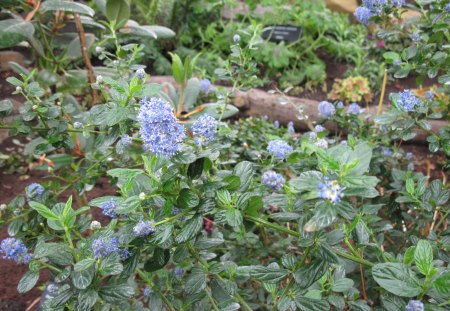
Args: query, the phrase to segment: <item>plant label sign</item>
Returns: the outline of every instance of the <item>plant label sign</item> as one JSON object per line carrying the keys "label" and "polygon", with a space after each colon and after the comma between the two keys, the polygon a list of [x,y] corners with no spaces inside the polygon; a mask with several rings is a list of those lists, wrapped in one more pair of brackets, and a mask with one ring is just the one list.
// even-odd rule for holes
{"label": "plant label sign", "polygon": [[290,25],[269,25],[264,28],[262,35],[263,39],[275,42],[279,42],[283,41],[292,42],[299,40],[301,33],[301,27]]}

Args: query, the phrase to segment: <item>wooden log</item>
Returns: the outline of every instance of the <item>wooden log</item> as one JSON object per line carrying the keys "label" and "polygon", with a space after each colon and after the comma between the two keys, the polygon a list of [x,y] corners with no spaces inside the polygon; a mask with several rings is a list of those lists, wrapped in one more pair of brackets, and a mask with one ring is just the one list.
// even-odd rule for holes
{"label": "wooden log", "polygon": [[[241,116],[246,117],[250,116],[257,117],[268,116],[270,120],[276,120],[285,125],[289,122],[293,122],[296,129],[300,131],[308,131],[312,129],[314,121],[319,120],[318,107],[319,101],[276,94],[270,94],[264,90],[256,89],[252,89],[246,92],[237,91],[235,95],[232,104],[239,108]],[[169,83],[176,86],[174,79],[170,76],[151,76],[148,82],[155,83]],[[416,130],[416,136],[408,142],[419,144],[426,144],[427,133],[421,130]],[[437,133],[440,128],[448,125],[448,122],[439,120],[431,120],[430,123],[434,132]],[[334,122],[328,122],[323,126],[331,130],[335,130]],[[376,106],[371,106],[369,113],[376,114]]]}

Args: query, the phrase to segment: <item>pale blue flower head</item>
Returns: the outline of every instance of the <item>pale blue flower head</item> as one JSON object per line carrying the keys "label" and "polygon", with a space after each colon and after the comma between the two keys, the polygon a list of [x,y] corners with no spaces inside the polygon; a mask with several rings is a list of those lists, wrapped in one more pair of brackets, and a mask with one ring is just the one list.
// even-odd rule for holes
{"label": "pale blue flower head", "polygon": [[139,80],[143,80],[145,79],[147,75],[144,69],[142,68],[138,69],[135,73],[135,75]]}
{"label": "pale blue flower head", "polygon": [[197,119],[191,127],[191,128],[195,143],[198,146],[205,146],[210,143],[214,141],[216,129],[219,123],[215,118],[208,114],[204,114]]}
{"label": "pale blue flower head", "polygon": [[210,90],[211,86],[211,84],[210,80],[205,78],[200,81],[200,85],[199,88],[200,92],[205,93],[203,94],[208,94]]}
{"label": "pale blue flower head", "polygon": [[100,259],[100,258],[104,258],[111,253],[115,253],[114,252],[118,253],[120,252],[118,239],[115,237],[111,237],[113,238],[99,238],[94,240],[92,244],[92,249],[94,253],[94,257]]}
{"label": "pale blue flower head", "polygon": [[117,199],[112,198],[111,199],[102,203],[101,202],[100,208],[102,209],[102,213],[107,216],[111,218],[117,218],[116,208],[121,204],[116,200]]}
{"label": "pale blue flower head", "polygon": [[0,247],[0,254],[3,254],[3,259],[12,260],[18,264],[27,264],[32,258],[32,254],[29,254],[27,248],[24,243],[20,240],[12,237],[8,237],[1,242]]}
{"label": "pale blue flower head", "polygon": [[26,193],[28,198],[30,199],[34,199],[40,201],[42,201],[45,188],[41,185],[38,183],[32,183],[26,187]]}
{"label": "pale blue flower head", "polygon": [[142,100],[140,109],[137,120],[141,123],[140,131],[144,149],[145,149],[153,153],[167,158],[171,157],[180,150],[182,142],[186,136],[184,128],[182,125],[177,123],[177,119],[174,113],[173,107],[165,100],[156,98]]}
{"label": "pale blue flower head", "polygon": [[398,107],[402,110],[407,112],[411,112],[416,110],[418,108],[423,106],[423,102],[416,96],[413,94],[411,90],[405,90],[402,92],[398,92],[397,102],[396,102]]}
{"label": "pale blue flower head", "polygon": [[323,101],[319,103],[318,108],[319,114],[323,117],[327,118],[332,116],[335,114],[336,110],[336,109],[334,106],[334,105],[327,101]]}
{"label": "pale blue flower head", "polygon": [[361,107],[357,104],[356,103],[352,103],[352,105],[351,103],[347,109],[347,113],[350,114],[355,115],[359,115],[361,111]]}
{"label": "pale blue flower head", "polygon": [[269,141],[267,149],[270,154],[283,160],[286,159],[287,155],[293,151],[293,149],[290,145],[283,141],[279,140]]}
{"label": "pale blue flower head", "polygon": [[329,178],[325,177],[324,182],[317,185],[317,189],[319,190],[319,198],[330,201],[331,203],[335,204],[340,202],[342,197],[343,197],[343,192],[342,194],[343,189],[338,183],[336,180],[331,180],[330,182]]}
{"label": "pale blue flower head", "polygon": [[240,42],[241,38],[240,35],[236,34],[233,36],[233,41],[236,43]]}
{"label": "pale blue flower head", "polygon": [[405,309],[405,311],[424,311],[424,305],[421,301],[417,300],[410,300],[407,305]]}
{"label": "pale blue flower head", "polygon": [[153,225],[154,222],[152,221],[147,220],[145,221],[141,219],[133,228],[133,232],[135,236],[142,237],[143,237],[155,232],[157,230],[156,229]]}
{"label": "pale blue flower head", "polygon": [[282,175],[277,173],[273,171],[268,171],[264,172],[261,178],[263,184],[268,187],[278,191],[282,188],[285,182],[285,180]]}

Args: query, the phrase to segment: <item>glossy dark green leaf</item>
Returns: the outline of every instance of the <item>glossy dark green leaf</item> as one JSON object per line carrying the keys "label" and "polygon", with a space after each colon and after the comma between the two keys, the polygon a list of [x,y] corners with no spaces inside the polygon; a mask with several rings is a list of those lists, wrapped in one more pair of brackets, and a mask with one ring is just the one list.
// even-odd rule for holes
{"label": "glossy dark green leaf", "polygon": [[372,269],[372,274],[376,282],[382,287],[388,291],[398,296],[405,297],[414,297],[418,295],[421,291],[421,287],[417,278],[417,277],[411,269],[403,264],[399,263],[381,263],[375,265]]}
{"label": "glossy dark green leaf", "polygon": [[37,271],[27,271],[23,276],[19,282],[18,286],[17,287],[17,291],[20,293],[24,293],[30,291],[36,284],[38,280],[40,275],[39,270]]}
{"label": "glossy dark green leaf", "polygon": [[145,271],[150,272],[156,271],[161,269],[167,264],[170,259],[170,250],[157,247],[154,251],[153,254],[152,258],[145,263],[144,267]]}

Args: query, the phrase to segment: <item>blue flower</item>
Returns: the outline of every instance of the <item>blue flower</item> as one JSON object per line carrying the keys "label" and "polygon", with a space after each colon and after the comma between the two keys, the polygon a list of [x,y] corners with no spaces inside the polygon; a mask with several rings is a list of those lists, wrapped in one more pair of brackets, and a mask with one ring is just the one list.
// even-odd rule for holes
{"label": "blue flower", "polygon": [[73,127],[76,129],[79,129],[83,127],[84,126],[83,123],[77,121],[73,123]]}
{"label": "blue flower", "polygon": [[448,3],[445,8],[445,12],[448,13],[450,13],[450,3]]}
{"label": "blue flower", "polygon": [[402,92],[398,93],[397,104],[398,107],[402,110],[408,112],[414,111],[417,108],[423,106],[423,102],[417,97],[409,90],[405,90]]}
{"label": "blue flower", "polygon": [[347,112],[348,114],[359,115],[361,111],[361,107],[357,104],[355,103],[351,103],[353,104],[350,104],[347,110]]}
{"label": "blue flower", "polygon": [[414,32],[411,36],[411,40],[414,42],[419,42],[423,39],[422,38],[417,30],[416,32]]}
{"label": "blue flower", "polygon": [[344,107],[344,105],[342,101],[341,101],[337,103],[336,107],[339,109],[343,109]]}
{"label": "blue flower", "polygon": [[362,23],[363,25],[368,26],[370,22],[370,18],[374,16],[374,15],[371,11],[371,10],[363,6],[360,6],[355,10],[354,15],[358,21]]}
{"label": "blue flower", "polygon": [[273,124],[276,129],[278,129],[280,126],[280,124],[278,120],[275,120]]}
{"label": "blue flower", "polygon": [[410,300],[408,303],[408,304],[405,309],[405,311],[424,311],[424,305],[421,301],[417,300]]}
{"label": "blue flower", "polygon": [[144,221],[141,219],[133,228],[133,232],[135,236],[142,237],[143,237],[155,232],[157,230],[156,229],[153,225],[154,222],[148,220]]}
{"label": "blue flower", "polygon": [[322,139],[318,139],[315,143],[315,146],[319,147],[317,148],[327,149],[328,147],[328,141],[324,138],[320,138]]}
{"label": "blue flower", "polygon": [[387,2],[387,0],[363,0],[363,5],[371,11],[374,15],[378,15],[381,14],[384,9],[389,6]]}
{"label": "blue flower", "polygon": [[268,171],[264,172],[261,178],[263,184],[266,186],[278,191],[282,188],[285,182],[285,180],[282,175],[279,174],[273,171]]}
{"label": "blue flower", "polygon": [[233,41],[236,43],[240,42],[241,38],[240,35],[236,34],[233,36]]}
{"label": "blue flower", "polygon": [[43,197],[43,194],[45,190],[43,186],[38,183],[32,183],[26,187],[26,193],[28,198],[31,199],[36,199],[39,201],[41,201]]}
{"label": "blue flower", "polygon": [[432,101],[434,97],[434,92],[430,90],[431,91],[427,91],[425,94],[426,99],[430,101]]}
{"label": "blue flower", "polygon": [[266,115],[265,115],[261,118],[265,121],[268,121],[269,119],[270,118]]}
{"label": "blue flower", "polygon": [[288,122],[287,126],[288,134],[292,136],[295,135],[295,131],[294,124],[291,120],[290,122]]}
{"label": "blue flower", "polygon": [[174,114],[171,105],[165,100],[156,98],[152,98],[149,100],[144,98],[141,102],[141,105],[138,117],[138,121],[141,122],[141,127],[140,131],[143,142],[144,149],[164,157],[169,158],[179,151],[182,142],[186,136],[183,125],[177,124],[177,119]]}
{"label": "blue flower", "polygon": [[326,199],[324,200],[328,200],[332,203],[335,204],[341,201],[341,197],[343,197],[343,192],[342,194],[343,188],[338,184],[339,183],[335,180],[330,181],[328,177],[324,177],[324,183],[320,183],[316,186],[319,191],[319,198]]}
{"label": "blue flower", "polygon": [[391,3],[392,7],[402,7],[406,5],[406,4],[405,0],[391,0]]}
{"label": "blue flower", "polygon": [[315,132],[319,133],[325,131],[325,128],[324,127],[320,125],[316,125],[314,129]]}
{"label": "blue flower", "polygon": [[176,266],[178,267],[175,267],[174,272],[176,278],[178,279],[182,278],[182,277],[184,273],[184,269],[180,267]]}
{"label": "blue flower", "polygon": [[121,204],[116,200],[117,199],[112,198],[108,201],[102,202],[100,208],[102,209],[102,213],[107,216],[113,218],[117,218],[116,208]]}
{"label": "blue flower", "polygon": [[401,66],[403,62],[402,61],[401,59],[396,59],[393,61],[393,65],[396,66]]}
{"label": "blue flower", "polygon": [[147,75],[144,69],[142,68],[138,69],[135,73],[135,75],[139,80],[143,80],[145,79]]}
{"label": "blue flower", "polygon": [[394,155],[393,151],[389,148],[388,147],[384,147],[382,148],[383,154],[386,157],[392,157]]}
{"label": "blue flower", "polygon": [[111,253],[115,253],[114,252],[118,253],[120,252],[118,239],[115,237],[111,237],[113,238],[99,238],[94,240],[92,244],[92,249],[94,253],[94,257],[98,259],[103,258],[104,258]]}
{"label": "blue flower", "polygon": [[194,137],[195,144],[200,147],[208,144],[214,141],[215,131],[216,127],[218,126],[219,122],[214,119],[213,117],[208,114],[204,114],[197,119],[191,127],[192,132]]}
{"label": "blue flower", "polygon": [[411,152],[407,152],[409,153],[406,153],[406,159],[410,161],[413,160],[413,154]]}
{"label": "blue flower", "polygon": [[210,90],[211,86],[211,81],[205,78],[200,81],[200,85],[199,88],[200,92],[205,93],[203,94],[208,94]]}
{"label": "blue flower", "polygon": [[119,251],[119,255],[121,260],[125,260],[129,258],[131,255],[131,253],[130,253],[128,248],[126,246],[125,248]]}
{"label": "blue flower", "polygon": [[279,140],[269,141],[267,149],[269,153],[281,159],[286,159],[287,155],[293,151],[293,149],[290,145],[283,141]]}
{"label": "blue flower", "polygon": [[153,292],[151,288],[148,286],[146,286],[143,291],[143,295],[146,297],[150,297],[150,296]]}
{"label": "blue flower", "polygon": [[32,254],[29,254],[27,248],[21,240],[11,237],[10,237],[3,240],[0,245],[0,254],[4,254],[2,259],[12,260],[18,264],[26,264],[32,259]]}
{"label": "blue flower", "polygon": [[329,102],[325,101],[323,101],[319,103],[318,108],[319,113],[321,116],[326,118],[329,117],[333,116],[335,114],[336,110],[334,106],[334,105]]}

